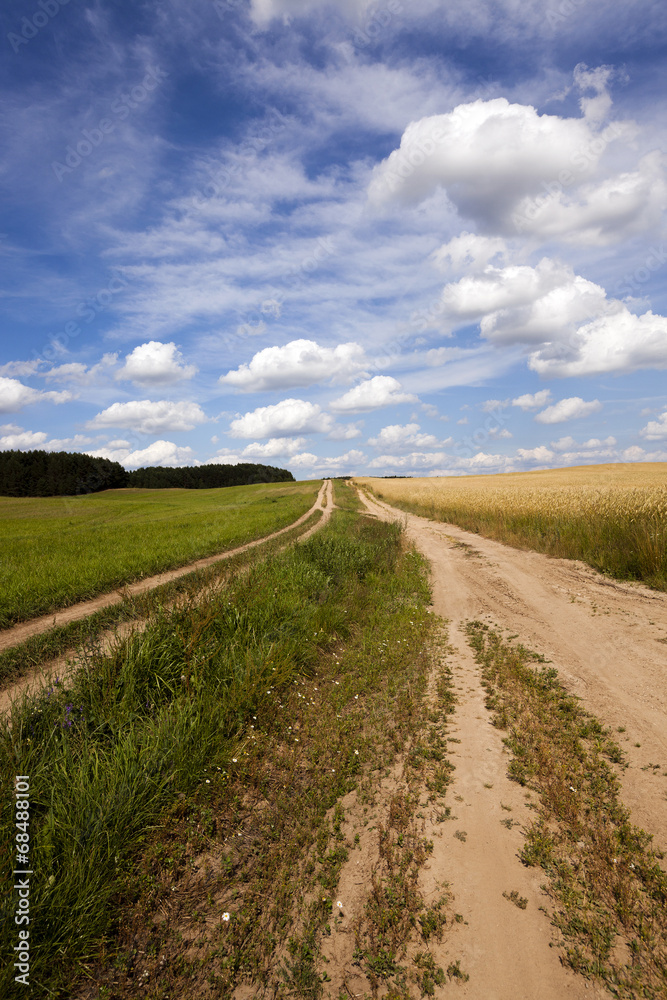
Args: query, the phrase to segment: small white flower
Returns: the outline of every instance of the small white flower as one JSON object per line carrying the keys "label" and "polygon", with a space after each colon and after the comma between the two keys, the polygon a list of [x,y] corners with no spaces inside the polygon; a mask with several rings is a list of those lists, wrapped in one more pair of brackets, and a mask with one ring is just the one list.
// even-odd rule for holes
{"label": "small white flower", "polygon": [[229,912],[225,912],[222,916],[222,920],[226,922],[229,922],[230,918],[230,916]]}
{"label": "small white flower", "polygon": [[336,905],[342,912],[343,906],[343,905],[341,901],[337,901]]}
{"label": "small white flower", "polygon": [[237,763],[237,758],[232,758],[232,762]]}
{"label": "small white flower", "polygon": [[206,783],[210,783],[210,779],[206,779]]}
{"label": "small white flower", "polygon": [[573,786],[569,786],[571,792],[576,792],[576,790]]}
{"label": "small white flower", "polygon": [[358,756],[359,755],[359,751],[355,749],[354,753]]}

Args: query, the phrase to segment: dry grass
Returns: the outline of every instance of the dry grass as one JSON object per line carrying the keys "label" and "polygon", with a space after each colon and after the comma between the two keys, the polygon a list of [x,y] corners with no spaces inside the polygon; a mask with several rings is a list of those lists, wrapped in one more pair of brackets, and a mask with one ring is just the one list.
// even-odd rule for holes
{"label": "dry grass", "polygon": [[667,463],[637,463],[581,467],[536,472],[457,478],[451,477],[393,480],[359,479],[358,483],[397,507],[439,520],[457,524],[465,529],[521,547],[528,547],[556,556],[581,559],[600,571],[622,579],[640,580],[659,589],[667,589]]}

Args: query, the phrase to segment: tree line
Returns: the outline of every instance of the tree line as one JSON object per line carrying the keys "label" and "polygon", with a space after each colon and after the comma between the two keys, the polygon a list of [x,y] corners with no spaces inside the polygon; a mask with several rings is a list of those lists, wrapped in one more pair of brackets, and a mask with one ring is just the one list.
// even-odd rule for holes
{"label": "tree line", "polygon": [[0,495],[17,497],[30,496],[67,496],[87,494],[109,489],[128,488],[160,489],[167,488],[205,489],[273,482],[294,482],[293,474],[287,470],[255,463],[243,463],[236,465],[213,464],[196,467],[169,468],[147,467],[128,472],[120,463],[79,453],[11,450],[0,452]]}

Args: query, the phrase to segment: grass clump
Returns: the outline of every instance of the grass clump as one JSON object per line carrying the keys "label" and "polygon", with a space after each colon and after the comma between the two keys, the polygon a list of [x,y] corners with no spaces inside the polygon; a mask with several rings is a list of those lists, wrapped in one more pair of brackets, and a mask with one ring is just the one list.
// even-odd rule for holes
{"label": "grass clump", "polygon": [[[318,941],[332,917],[335,887],[348,845],[341,840],[342,814],[334,807],[366,771],[383,770],[417,725],[416,697],[431,662],[422,650],[433,631],[424,561],[403,547],[401,529],[339,510],[325,529],[287,552],[253,561],[249,570],[227,580],[227,586],[154,613],[143,632],[129,636],[106,655],[92,653],[74,678],[15,705],[10,725],[0,729],[0,762],[3,774],[31,775],[31,842],[34,846],[30,937],[37,942],[30,981],[41,994],[53,996],[91,995],[131,996],[142,981],[189,999],[210,987],[227,996],[242,982],[273,983],[282,968],[282,988],[317,997],[313,970]],[[8,954],[14,943],[12,891],[2,895],[2,945]],[[0,821],[3,844],[12,840],[13,816],[6,796]],[[2,996],[21,996],[7,967],[0,980]],[[85,993],[86,978],[96,984],[96,992]]]}
{"label": "grass clump", "polygon": [[622,762],[621,752],[609,733],[558,681],[557,671],[522,646],[507,644],[495,630],[475,621],[467,626],[470,642],[482,667],[488,707],[494,712],[494,724],[509,732],[504,741],[513,755],[508,772],[513,779],[539,793],[540,803],[535,821],[528,829],[521,857],[526,865],[542,867],[549,876],[549,890],[555,905],[552,922],[559,931],[564,961],[579,973],[602,980],[614,995],[628,998],[663,995],[667,989],[667,876],[658,864],[663,855],[651,847],[651,836],[631,823],[629,813],[619,800],[620,782],[612,764]]}

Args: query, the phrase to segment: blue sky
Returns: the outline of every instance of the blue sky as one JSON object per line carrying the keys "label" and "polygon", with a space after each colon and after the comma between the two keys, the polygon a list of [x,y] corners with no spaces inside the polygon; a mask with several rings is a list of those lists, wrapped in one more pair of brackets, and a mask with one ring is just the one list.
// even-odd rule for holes
{"label": "blue sky", "polygon": [[71,450],[112,457],[127,467],[253,461],[289,468],[299,480],[335,473],[458,475],[619,461],[667,461],[667,293],[665,54],[667,8],[654,0],[609,4],[600,0],[474,0],[456,5],[426,0],[166,0],[135,3],[76,0],[8,0],[0,14],[2,57],[0,280],[0,448]]}

